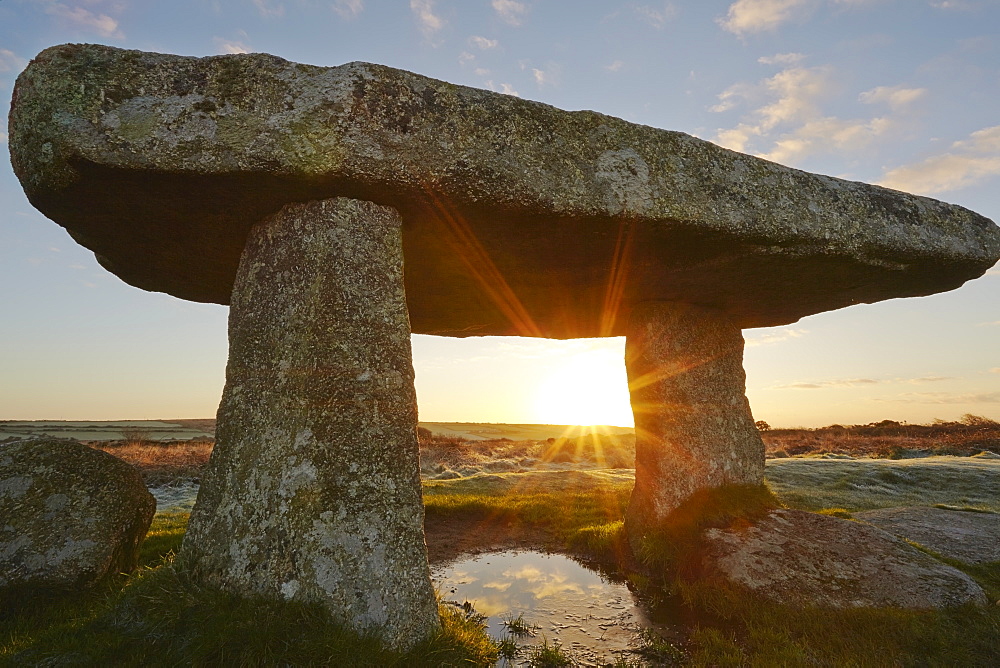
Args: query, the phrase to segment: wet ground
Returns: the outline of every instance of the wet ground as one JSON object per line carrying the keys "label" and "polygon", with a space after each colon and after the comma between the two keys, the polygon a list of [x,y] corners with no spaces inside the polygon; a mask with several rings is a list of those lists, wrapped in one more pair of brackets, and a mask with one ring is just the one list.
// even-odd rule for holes
{"label": "wet ground", "polygon": [[[563,555],[524,550],[485,553],[448,564],[432,566],[432,578],[446,600],[460,604],[471,603],[475,611],[488,617],[488,631],[493,638],[512,637],[522,648],[514,665],[525,663],[533,646],[557,643],[576,665],[597,666],[612,663],[623,657],[634,661],[640,658],[639,652],[652,637],[679,644],[683,637],[681,626],[670,615],[671,605],[654,606],[642,601],[623,583],[617,582]],[[518,627],[530,633],[514,634]]]}

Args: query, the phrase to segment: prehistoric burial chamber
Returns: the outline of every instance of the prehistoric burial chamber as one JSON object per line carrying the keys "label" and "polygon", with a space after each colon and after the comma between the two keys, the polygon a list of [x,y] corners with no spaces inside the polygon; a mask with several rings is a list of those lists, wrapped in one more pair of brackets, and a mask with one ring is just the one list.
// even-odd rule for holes
{"label": "prehistoric burial chamber", "polygon": [[437,624],[423,544],[409,332],[451,336],[512,335],[563,338],[625,335],[627,367],[637,428],[637,472],[626,528],[634,544],[696,488],[762,481],[764,456],[745,394],[741,328],[788,324],[804,316],[853,304],[948,291],[984,273],[1000,256],[1000,228],[967,209],[887,189],[794,170],[678,133],[646,127],[588,111],[573,112],[363,62],[322,69],[262,54],[193,58],[66,44],[43,51],[17,80],[10,117],[11,160],[31,203],[95,253],[101,264],[134,286],[197,301],[230,304],[230,355],[216,447],[182,551],[183,562],[206,581],[235,591],[324,601],[336,616],[361,629],[378,629],[393,644],[407,647]]}

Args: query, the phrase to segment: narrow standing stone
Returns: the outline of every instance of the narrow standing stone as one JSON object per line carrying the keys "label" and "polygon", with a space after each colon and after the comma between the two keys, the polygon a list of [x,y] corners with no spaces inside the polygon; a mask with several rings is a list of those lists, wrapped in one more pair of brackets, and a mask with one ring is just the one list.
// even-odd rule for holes
{"label": "narrow standing stone", "polygon": [[363,633],[375,633],[393,647],[406,648],[427,637],[439,623],[426,555],[418,461],[416,397],[402,271],[401,221],[395,210],[368,202],[340,198],[289,205],[254,228],[243,253],[233,293],[229,325],[230,347],[226,384],[218,414],[217,442],[193,512],[180,561],[204,582],[244,595],[260,594],[325,604],[337,620]]}
{"label": "narrow standing stone", "polygon": [[728,484],[762,484],[764,469],[764,446],[755,425],[745,393],[745,374],[742,364],[744,342],[741,331],[722,311],[680,303],[652,302],[638,306],[632,314],[626,339],[625,359],[636,431],[636,464],[635,485],[626,516],[626,530],[634,550],[639,548],[642,537],[653,531],[676,508],[696,490]]}

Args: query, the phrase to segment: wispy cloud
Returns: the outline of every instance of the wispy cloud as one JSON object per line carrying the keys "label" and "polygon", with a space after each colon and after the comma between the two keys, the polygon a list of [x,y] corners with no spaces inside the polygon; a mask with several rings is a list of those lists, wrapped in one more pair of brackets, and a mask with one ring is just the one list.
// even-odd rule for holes
{"label": "wispy cloud", "polygon": [[251,53],[251,50],[249,46],[242,42],[234,40],[228,40],[217,37],[213,40],[217,50],[221,53],[228,54],[238,54]]}
{"label": "wispy cloud", "polygon": [[814,382],[801,382],[777,386],[773,389],[818,389],[834,387],[853,387],[873,385],[885,382],[880,380],[865,378],[860,378],[856,379],[843,379],[829,380]]}
{"label": "wispy cloud", "polygon": [[726,17],[721,17],[716,20],[723,29],[739,36],[748,34],[774,30],[781,25],[802,15],[813,3],[809,0],[738,0],[729,7]]}
{"label": "wispy cloud", "polygon": [[805,58],[805,54],[792,52],[790,53],[777,54],[770,56],[765,56],[758,58],[758,62],[762,64],[773,65],[788,65],[795,64],[801,61]]}
{"label": "wispy cloud", "polygon": [[0,143],[8,143],[8,133],[4,131],[0,131]]}
{"label": "wispy cloud", "polygon": [[428,40],[432,39],[436,33],[444,27],[445,21],[434,13],[434,8],[435,0],[410,0],[410,7],[416,18],[421,31]]}
{"label": "wispy cloud", "polygon": [[1000,326],[1000,321],[993,321],[989,322],[984,322],[979,324],[979,326]]}
{"label": "wispy cloud", "polygon": [[926,88],[908,88],[902,85],[895,86],[880,86],[860,94],[859,101],[870,104],[885,104],[895,111],[907,107],[917,100],[923,98],[927,93]]}
{"label": "wispy cloud", "polygon": [[922,384],[954,380],[954,377],[936,376],[924,376],[911,378],[876,379],[869,378],[835,379],[807,382],[798,382],[774,387],[773,389],[815,389],[860,387],[876,385],[897,384]]}
{"label": "wispy cloud", "polygon": [[1000,403],[1000,392],[982,393],[966,393],[925,392],[921,393],[905,393],[889,398],[879,398],[874,401],[894,403],[948,404],[963,404]]}
{"label": "wispy cloud", "polygon": [[498,40],[490,39],[480,36],[471,36],[468,40],[469,44],[483,50],[487,50],[497,48],[499,44]]}
{"label": "wispy cloud", "polygon": [[59,2],[50,4],[46,8],[45,12],[80,28],[95,32],[103,37],[121,39],[125,36],[119,28],[119,24],[117,20],[105,14],[98,14],[79,6],[71,7]]}
{"label": "wispy cloud", "polygon": [[620,71],[625,64],[623,60],[616,60],[608,65],[604,66],[604,69],[608,71],[615,72]]}
{"label": "wispy cloud", "polygon": [[669,21],[675,17],[677,13],[677,9],[673,2],[665,2],[657,7],[649,5],[637,5],[633,7],[634,11],[646,19],[653,28],[662,29]]}
{"label": "wispy cloud", "polygon": [[18,72],[24,68],[27,64],[26,60],[18,57],[15,53],[7,49],[0,48],[0,72]]}
{"label": "wispy cloud", "polygon": [[260,16],[264,18],[279,18],[285,15],[285,6],[279,2],[275,2],[272,0],[252,0],[254,5],[257,9]]}
{"label": "wispy cloud", "polygon": [[823,104],[837,95],[839,86],[835,70],[830,66],[805,67],[797,64],[801,54],[790,53],[760,58],[762,64],[790,64],[772,76],[755,83],[742,82],[732,85],[718,95],[718,103],[708,109],[713,112],[722,113],[747,105],[751,108],[735,127],[718,129],[714,141],[728,148],[744,152],[752,151],[754,144],[770,147],[755,153],[767,159],[787,163],[818,153],[858,154],[876,143],[896,135],[906,126],[908,108],[927,93],[924,89],[906,87],[902,85],[878,87],[861,93],[857,99],[865,104],[889,106],[888,112],[865,118],[842,118],[823,114]]}
{"label": "wispy cloud", "polygon": [[548,63],[544,69],[532,68],[531,71],[536,83],[539,87],[550,86],[554,86],[559,84],[561,78],[562,66],[557,63]]}
{"label": "wispy cloud", "polygon": [[1000,367],[994,367],[989,370],[991,374],[992,373],[1000,374]]}
{"label": "wispy cloud", "polygon": [[516,26],[520,25],[528,11],[528,7],[525,3],[514,0],[492,0],[491,4],[493,9],[502,20],[511,25]]}
{"label": "wispy cloud", "polygon": [[361,14],[364,9],[364,4],[363,0],[334,0],[332,7],[333,11],[339,15],[343,20],[352,20]]}
{"label": "wispy cloud", "polygon": [[784,329],[776,331],[772,331],[751,337],[747,337],[745,345],[748,347],[753,347],[765,345],[770,345],[805,336],[809,331],[805,329]]}
{"label": "wispy cloud", "polygon": [[505,83],[495,84],[493,80],[486,81],[487,89],[516,97],[520,97],[519,93],[510,83]]}
{"label": "wispy cloud", "polygon": [[968,139],[954,142],[948,151],[929,157],[920,162],[891,169],[884,174],[878,184],[896,189],[923,194],[933,194],[969,187],[1000,175],[1000,124],[973,132]]}

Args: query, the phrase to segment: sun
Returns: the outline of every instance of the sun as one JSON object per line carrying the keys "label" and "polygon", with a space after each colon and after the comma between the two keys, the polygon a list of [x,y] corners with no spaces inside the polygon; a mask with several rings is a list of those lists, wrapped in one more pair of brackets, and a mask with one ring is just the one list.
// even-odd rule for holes
{"label": "sun", "polygon": [[555,366],[539,385],[534,403],[536,419],[545,424],[633,426],[633,417],[628,394],[627,378],[621,351],[602,346],[571,354],[561,363]]}

